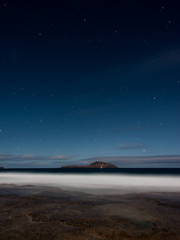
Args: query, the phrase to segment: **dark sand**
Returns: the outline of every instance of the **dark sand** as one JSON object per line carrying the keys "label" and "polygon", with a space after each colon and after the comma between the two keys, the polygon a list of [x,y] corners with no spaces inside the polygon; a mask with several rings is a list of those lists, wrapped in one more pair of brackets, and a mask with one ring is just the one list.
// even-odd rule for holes
{"label": "dark sand", "polygon": [[26,186],[0,185],[0,240],[12,240],[31,239],[35,240],[39,239],[48,240],[111,240],[125,240],[127,239],[136,240],[147,239],[176,240],[180,239],[180,193],[150,193],[115,195],[96,195],[70,191],[62,191],[58,188],[48,187]]}

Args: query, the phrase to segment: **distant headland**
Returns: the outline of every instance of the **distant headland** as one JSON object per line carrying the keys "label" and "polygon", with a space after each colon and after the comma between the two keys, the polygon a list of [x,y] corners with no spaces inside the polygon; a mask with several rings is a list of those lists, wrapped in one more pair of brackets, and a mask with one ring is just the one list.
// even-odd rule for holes
{"label": "distant headland", "polygon": [[97,162],[94,162],[88,165],[75,165],[63,166],[60,168],[101,168],[99,169],[106,168],[119,168],[113,164],[109,163],[105,163],[100,161],[95,161]]}
{"label": "distant headland", "polygon": [[5,169],[4,167],[0,167],[0,170]]}

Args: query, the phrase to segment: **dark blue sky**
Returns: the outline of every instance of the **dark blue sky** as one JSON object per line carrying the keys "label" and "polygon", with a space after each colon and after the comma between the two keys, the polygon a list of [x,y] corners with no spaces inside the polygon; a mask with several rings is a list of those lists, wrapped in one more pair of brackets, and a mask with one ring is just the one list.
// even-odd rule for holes
{"label": "dark blue sky", "polygon": [[129,0],[123,3],[119,1],[63,1],[27,1],[4,1],[0,2],[0,131],[0,165],[7,167],[55,167],[63,165],[84,163],[99,159],[111,162],[124,167],[180,167],[180,66],[180,5],[178,0],[145,1]]}

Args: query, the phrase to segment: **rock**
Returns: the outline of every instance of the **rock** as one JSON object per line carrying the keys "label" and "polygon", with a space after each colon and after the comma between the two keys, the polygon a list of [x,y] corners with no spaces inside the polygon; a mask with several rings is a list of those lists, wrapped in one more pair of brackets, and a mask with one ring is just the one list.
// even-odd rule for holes
{"label": "rock", "polygon": [[88,165],[75,165],[63,166],[60,168],[102,168],[100,169],[105,168],[119,168],[113,164],[109,163],[99,162],[101,161],[97,161]]}

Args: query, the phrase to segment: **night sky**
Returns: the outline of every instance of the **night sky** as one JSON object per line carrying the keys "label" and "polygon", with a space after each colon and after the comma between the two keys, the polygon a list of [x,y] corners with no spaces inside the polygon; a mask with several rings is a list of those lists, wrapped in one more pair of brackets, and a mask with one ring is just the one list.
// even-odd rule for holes
{"label": "night sky", "polygon": [[119,1],[115,0],[103,1],[32,1],[5,0],[0,2],[0,166],[9,167],[55,167],[72,164],[84,164],[98,160],[114,163],[121,167],[180,167],[180,4],[179,0],[163,0],[149,1],[133,0]]}

